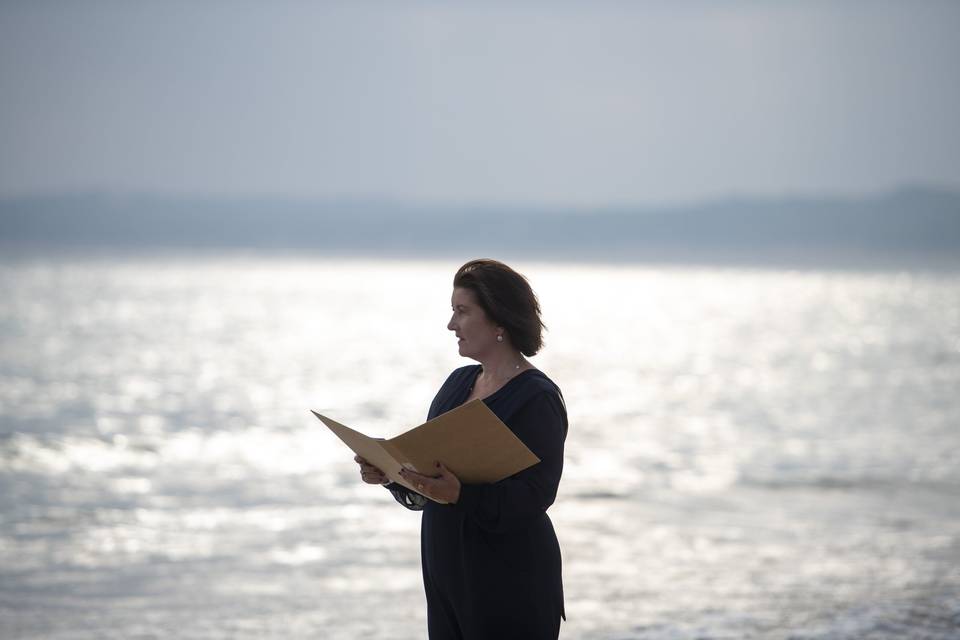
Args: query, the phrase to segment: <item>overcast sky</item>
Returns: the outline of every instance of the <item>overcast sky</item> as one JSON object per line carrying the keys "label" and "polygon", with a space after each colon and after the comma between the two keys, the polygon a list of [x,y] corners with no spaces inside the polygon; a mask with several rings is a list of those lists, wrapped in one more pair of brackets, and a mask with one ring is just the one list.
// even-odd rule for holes
{"label": "overcast sky", "polygon": [[284,2],[0,1],[0,195],[72,190],[149,191],[178,194],[385,197],[428,202],[581,205],[688,202],[736,195],[863,194],[919,183],[960,188],[960,2],[741,2],[506,2]]}

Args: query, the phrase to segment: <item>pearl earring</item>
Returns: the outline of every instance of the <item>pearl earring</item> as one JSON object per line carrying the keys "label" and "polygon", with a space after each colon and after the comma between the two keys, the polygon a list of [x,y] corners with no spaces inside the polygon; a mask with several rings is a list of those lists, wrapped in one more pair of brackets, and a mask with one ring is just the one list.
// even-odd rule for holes
{"label": "pearl earring", "polygon": [[503,342],[503,337],[502,335],[498,335],[497,337],[497,341],[499,342]]}

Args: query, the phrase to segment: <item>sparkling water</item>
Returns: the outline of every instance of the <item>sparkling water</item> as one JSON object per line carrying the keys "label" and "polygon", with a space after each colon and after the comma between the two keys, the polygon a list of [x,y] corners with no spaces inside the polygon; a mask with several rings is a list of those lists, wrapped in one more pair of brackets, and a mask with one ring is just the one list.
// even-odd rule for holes
{"label": "sparkling water", "polygon": [[[383,489],[362,484],[351,453],[308,412],[313,408],[371,435],[392,436],[422,422],[433,395],[450,370],[464,364],[447,325],[452,274],[462,261],[231,255],[20,257],[0,260],[0,638],[424,638],[426,613],[419,570],[419,514],[402,509]],[[960,638],[960,268],[801,269],[542,263],[516,263],[539,293],[548,329],[546,349],[532,360],[564,390],[570,421],[564,477],[551,514],[562,546],[568,619],[561,638]]]}

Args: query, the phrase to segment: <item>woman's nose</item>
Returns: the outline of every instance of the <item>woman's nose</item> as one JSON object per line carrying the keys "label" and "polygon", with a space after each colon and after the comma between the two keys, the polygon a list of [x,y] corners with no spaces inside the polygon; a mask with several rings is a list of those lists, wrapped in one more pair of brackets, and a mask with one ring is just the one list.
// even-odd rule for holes
{"label": "woman's nose", "polygon": [[447,329],[453,331],[457,330],[454,324],[454,320],[452,316],[447,325]]}

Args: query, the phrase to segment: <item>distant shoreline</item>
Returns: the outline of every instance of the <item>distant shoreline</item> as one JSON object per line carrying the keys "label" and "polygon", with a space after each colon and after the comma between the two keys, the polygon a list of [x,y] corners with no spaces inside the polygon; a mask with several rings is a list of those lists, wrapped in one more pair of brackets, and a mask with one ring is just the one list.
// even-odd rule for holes
{"label": "distant shoreline", "polygon": [[90,194],[0,198],[0,248],[20,254],[111,251],[209,253],[226,252],[414,258],[488,255],[519,256],[525,259],[626,263],[664,263],[755,264],[780,263],[796,265],[951,262],[960,254],[960,192],[916,188],[860,199],[742,199],[671,208],[620,207],[591,210],[556,210],[516,207],[437,207],[359,200],[205,199],[139,195],[122,196]]}
{"label": "distant shoreline", "polygon": [[48,264],[62,260],[87,263],[129,261],[166,263],[184,261],[296,261],[352,263],[389,262],[412,262],[458,264],[473,257],[491,257],[519,264],[543,264],[591,267],[658,268],[691,268],[855,272],[887,272],[891,271],[960,273],[960,255],[949,253],[924,254],[908,252],[887,253],[836,253],[811,255],[783,254],[735,254],[709,253],[685,254],[648,253],[634,256],[618,256],[607,254],[585,254],[565,255],[516,251],[443,251],[423,252],[246,248],[242,247],[148,247],[17,245],[6,245],[0,241],[0,265]]}

